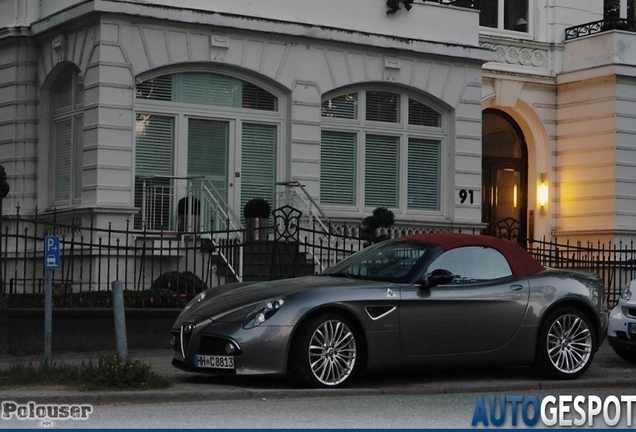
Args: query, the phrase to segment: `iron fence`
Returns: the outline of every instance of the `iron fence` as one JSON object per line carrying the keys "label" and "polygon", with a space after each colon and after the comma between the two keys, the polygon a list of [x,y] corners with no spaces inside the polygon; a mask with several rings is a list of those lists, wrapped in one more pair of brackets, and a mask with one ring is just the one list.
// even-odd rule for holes
{"label": "iron fence", "polygon": [[116,280],[121,281],[125,290],[140,291],[149,289],[156,278],[169,271],[192,272],[200,278],[203,284],[212,285],[218,282],[220,276],[213,271],[213,266],[222,250],[228,246],[212,243],[213,233],[209,232],[176,236],[169,232],[153,232],[133,230],[129,222],[124,230],[97,227],[53,222],[36,217],[24,218],[19,216],[5,219],[0,244],[2,248],[0,267],[2,290],[5,294],[34,294],[43,292],[45,276],[44,259],[44,240],[46,235],[57,235],[60,240],[60,268],[52,271],[53,288],[55,294],[108,291],[112,282]]}
{"label": "iron fence", "polygon": [[585,242],[578,241],[573,243],[569,241],[560,244],[557,239],[549,241],[544,240],[528,240],[528,251],[541,263],[546,267],[580,269],[597,273],[603,278],[609,306],[611,309],[615,305],[622,291],[627,283],[636,277],[636,253],[633,240],[626,244],[621,241],[617,243]]}
{"label": "iron fence", "polygon": [[[171,272],[192,274],[201,282],[198,288],[214,286],[243,279],[243,268],[250,266],[243,254],[255,243],[248,240],[254,236],[249,229],[193,232],[151,231],[134,229],[131,222],[122,230],[95,227],[92,221],[87,227],[78,220],[64,223],[56,222],[56,217],[24,217],[17,215],[4,218],[0,241],[0,291],[6,295],[43,294],[45,278],[44,257],[44,240],[46,235],[57,235],[60,239],[61,267],[52,273],[54,295],[63,296],[74,293],[108,292],[113,281],[118,280],[128,292],[146,293],[159,277]],[[317,273],[363,248],[366,241],[360,237],[361,227],[357,225],[330,226],[326,232],[320,227],[302,224],[302,212],[287,206],[274,211],[273,225],[266,228],[270,247],[262,250],[260,259],[265,261],[264,272],[252,275],[252,279],[273,279]],[[616,303],[626,283],[636,278],[636,250],[633,242],[613,244],[551,241],[543,240],[527,240],[527,249],[539,262],[548,267],[581,269],[598,273],[604,280],[610,308]],[[197,289],[176,292],[186,299],[194,295]],[[405,234],[390,229],[383,233],[387,238]]]}
{"label": "iron fence", "polygon": [[605,19],[567,28],[565,30],[565,40],[571,40],[603,32],[613,30],[623,30],[632,32],[636,32],[636,21],[628,19],[616,17],[607,17]]}

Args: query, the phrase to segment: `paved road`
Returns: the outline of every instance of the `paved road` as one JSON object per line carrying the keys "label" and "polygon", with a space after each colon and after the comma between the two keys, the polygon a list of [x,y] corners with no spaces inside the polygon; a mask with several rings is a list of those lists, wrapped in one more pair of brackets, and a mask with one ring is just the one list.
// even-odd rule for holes
{"label": "paved road", "polygon": [[[511,403],[505,403],[505,413],[495,409],[496,425],[492,424],[489,395],[480,393],[427,394],[342,395],[327,397],[276,398],[249,399],[225,401],[221,400],[197,402],[174,402],[135,404],[94,405],[86,419],[21,420],[15,417],[9,420],[0,420],[0,428],[37,428],[43,426],[61,428],[126,428],[163,429],[167,428],[246,429],[262,428],[271,429],[301,428],[322,429],[358,429],[455,428],[488,427],[545,427],[561,422],[561,426],[571,426],[575,421],[582,425],[602,428],[613,427],[632,427],[636,422],[636,410],[633,403],[630,410],[623,404],[603,413],[599,408],[594,414],[588,415],[590,395],[603,401],[624,395],[629,390],[619,388],[567,391],[534,391],[523,395],[524,400],[534,396],[538,403],[547,397],[568,395],[585,400],[580,405],[584,412],[574,410],[571,401],[562,414],[553,414],[559,405],[553,402],[546,411],[538,409],[539,405],[525,409],[519,402],[513,411]],[[498,400],[507,397],[523,397],[517,393],[489,394]],[[487,409],[482,415],[478,410],[480,396]]]}
{"label": "paved road", "polygon": [[[20,388],[0,385],[0,401],[11,400],[20,403],[32,401],[38,403],[88,403],[94,406],[127,403],[150,403],[253,399],[272,399],[338,396],[413,395],[453,394],[479,391],[485,394],[497,392],[531,392],[564,388],[564,383],[540,378],[527,368],[461,368],[428,370],[415,373],[392,373],[362,377],[346,389],[298,389],[288,377],[220,377],[182,372],[170,365],[171,353],[169,349],[132,351],[129,356],[150,364],[154,370],[171,380],[172,385],[169,389],[142,391],[82,391],[66,387],[37,385]],[[623,388],[636,394],[636,366],[627,363],[614,354],[606,342],[598,352],[590,369],[579,379],[567,382],[566,388],[575,391],[579,389]],[[71,362],[99,358],[100,353],[54,353],[54,361]],[[40,356],[20,357],[0,356],[0,369],[16,362],[39,362]]]}

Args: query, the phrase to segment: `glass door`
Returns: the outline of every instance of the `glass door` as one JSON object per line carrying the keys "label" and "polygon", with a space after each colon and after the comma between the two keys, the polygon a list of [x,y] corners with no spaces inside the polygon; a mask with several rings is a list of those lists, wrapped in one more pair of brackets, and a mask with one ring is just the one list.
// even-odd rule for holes
{"label": "glass door", "polygon": [[228,199],[229,134],[229,122],[203,119],[189,119],[188,124],[188,176],[206,176],[212,183],[222,199],[227,203]]}
{"label": "glass door", "polygon": [[500,111],[489,109],[483,112],[482,129],[482,221],[489,225],[484,230],[484,234],[515,240],[525,246],[527,235],[527,147],[521,130],[511,117]]}
{"label": "glass door", "polygon": [[[262,198],[268,201],[273,208],[275,204],[276,154],[278,126],[274,125],[190,118],[188,122],[188,177],[205,176],[213,185],[220,197],[234,214],[241,218],[244,204],[252,198]],[[231,129],[235,126],[239,126],[240,144],[233,142]],[[180,200],[182,213],[189,213],[187,205]]]}
{"label": "glass door", "polygon": [[486,163],[484,169],[484,221],[489,224],[486,234],[517,241],[526,238],[526,205],[525,188],[523,180],[523,174],[520,169],[495,163]]}

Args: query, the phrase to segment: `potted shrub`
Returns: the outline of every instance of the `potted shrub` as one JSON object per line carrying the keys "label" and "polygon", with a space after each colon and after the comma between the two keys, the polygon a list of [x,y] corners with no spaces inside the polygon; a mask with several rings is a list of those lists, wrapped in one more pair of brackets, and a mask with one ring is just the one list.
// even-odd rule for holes
{"label": "potted shrub", "polygon": [[246,233],[246,241],[262,241],[266,240],[268,235],[269,219],[271,212],[271,206],[264,198],[251,198],[245,205],[243,211],[247,230]]}
{"label": "potted shrub", "polygon": [[[361,230],[361,238],[365,241],[365,245],[368,245],[382,241],[390,238],[389,230],[393,225],[395,221],[394,213],[390,210],[384,207],[378,207],[373,211],[372,215],[365,218],[363,222],[363,226]],[[387,233],[383,234],[381,231],[384,227]]]}

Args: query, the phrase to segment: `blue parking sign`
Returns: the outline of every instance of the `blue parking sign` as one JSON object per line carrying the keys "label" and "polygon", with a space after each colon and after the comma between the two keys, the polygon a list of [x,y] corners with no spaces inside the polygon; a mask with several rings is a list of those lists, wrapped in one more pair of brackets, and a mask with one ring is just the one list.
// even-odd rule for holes
{"label": "blue parking sign", "polygon": [[60,244],[58,236],[45,236],[45,250],[44,257],[45,269],[58,269],[60,266]]}

